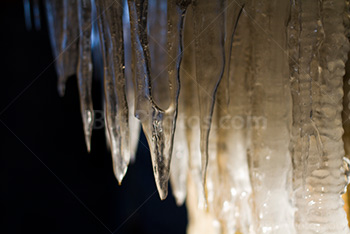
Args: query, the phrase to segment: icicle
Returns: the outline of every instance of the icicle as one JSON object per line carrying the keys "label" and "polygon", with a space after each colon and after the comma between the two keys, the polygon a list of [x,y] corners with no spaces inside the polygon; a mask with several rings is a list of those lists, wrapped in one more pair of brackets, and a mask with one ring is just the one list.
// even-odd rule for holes
{"label": "icicle", "polygon": [[81,112],[83,123],[85,136],[85,140],[87,147],[87,149],[90,153],[91,138],[94,121],[94,112],[93,108],[91,92],[92,87],[92,69],[91,46],[92,18],[92,8],[90,0],[77,0],[78,13],[79,31],[80,36],[79,39],[79,56],[77,70],[78,85],[79,89]]}
{"label": "icicle", "polygon": [[[177,111],[177,106],[179,91],[179,84],[178,75],[169,79],[170,97],[170,105],[164,110],[159,107],[154,101],[151,94],[152,91],[150,70],[151,66],[149,47],[146,30],[147,22],[147,11],[148,1],[136,1],[128,0],[129,6],[131,29],[131,35],[133,43],[134,57],[138,61],[133,63],[135,67],[134,69],[135,75],[135,86],[137,91],[135,115],[140,119],[150,147],[154,174],[159,194],[161,199],[165,199],[167,195],[170,165],[173,146],[173,141]],[[175,50],[178,46],[174,45]],[[167,54],[173,54],[171,51]],[[178,54],[177,50],[174,54]]]}
{"label": "icicle", "polygon": [[45,3],[47,19],[47,22],[49,31],[49,35],[54,59],[55,57],[55,64],[57,75],[61,72],[60,60],[58,58],[60,54],[61,43],[60,36],[62,33],[62,24],[63,10],[63,6],[62,1],[50,0],[46,0]]}
{"label": "icicle", "polygon": [[[186,13],[184,29],[184,44],[183,57],[180,69],[181,88],[180,97],[180,105],[181,110],[184,109],[186,120],[185,128],[187,145],[189,153],[189,174],[188,176],[192,182],[191,185],[195,187],[196,195],[191,199],[191,203],[195,201],[193,210],[196,214],[202,212],[206,205],[205,202],[205,196],[204,187],[201,178],[201,167],[200,144],[200,139],[198,136],[200,135],[199,122],[199,111],[196,82],[196,67],[194,55],[195,47],[193,41],[194,41],[193,22],[193,11],[192,7],[189,7]],[[195,226],[201,225],[193,222],[194,227]],[[202,211],[196,211],[199,207]]]}
{"label": "icicle", "polygon": [[178,111],[181,113],[177,118],[177,125],[174,138],[173,154],[171,162],[171,166],[170,177],[172,189],[177,205],[182,206],[186,198],[187,190],[186,186],[187,186],[188,161],[189,154],[186,139],[185,122],[186,118],[182,110]]}
{"label": "icicle", "polygon": [[[349,47],[348,40],[344,35],[343,14],[345,7],[344,1],[323,0],[325,1],[296,2],[300,13],[300,37],[296,39],[300,50],[297,77],[300,100],[295,100],[305,104],[300,107],[300,116],[295,117],[294,124],[301,129],[300,138],[295,144],[293,159],[297,181],[294,187],[298,211],[296,215],[296,226],[299,233],[313,232],[324,233],[349,233],[340,195],[346,183],[340,169],[343,164],[342,159],[344,155],[343,144],[341,139],[343,132],[341,118],[343,90],[342,77],[345,72],[344,67]],[[311,81],[311,85],[305,85],[305,76]],[[306,101],[311,96],[312,103]],[[338,225],[331,225],[336,221]],[[309,108],[305,114],[305,108]],[[305,93],[305,88],[309,89]]]}
{"label": "icicle", "polygon": [[126,86],[127,100],[129,112],[129,134],[130,154],[130,158],[131,162],[134,162],[139,141],[140,129],[140,123],[138,119],[134,117],[135,102],[134,98],[135,96],[133,83],[132,70],[132,61],[131,57],[132,53],[131,48],[130,29],[130,25],[127,1],[124,1],[123,23],[124,25],[124,39],[125,61],[125,74],[127,82],[126,81]]}
{"label": "icicle", "polygon": [[292,167],[288,149],[289,139],[290,112],[291,104],[288,74],[288,58],[286,52],[286,25],[288,21],[289,0],[280,1],[276,4],[269,0],[253,0],[248,2],[245,7],[250,24],[252,45],[252,61],[251,96],[251,106],[250,118],[246,120],[248,125],[251,142],[248,146],[248,159],[253,195],[253,223],[255,231],[259,233],[295,233],[293,219],[293,209],[290,200],[288,187],[291,183],[290,174]]}
{"label": "icicle", "polygon": [[104,59],[104,82],[106,121],[106,126],[108,130],[113,161],[114,172],[119,183],[121,182],[127,170],[130,159],[128,115],[128,108],[126,98],[126,82],[124,72],[124,61],[123,29],[122,24],[122,1],[104,0],[98,0],[95,5],[100,16],[99,23],[99,28],[102,47],[102,51]]}
{"label": "icicle", "polygon": [[205,183],[206,171],[208,160],[208,141],[213,110],[214,106],[216,90],[223,74],[225,60],[224,49],[224,5],[221,1],[193,0],[194,33],[195,39],[196,76],[198,91],[200,118],[200,141],[201,163],[201,170],[203,183]]}
{"label": "icicle", "polygon": [[[185,0],[181,1],[175,0],[168,0],[167,13],[168,18],[167,22],[168,28],[167,36],[168,68],[168,78],[172,100],[176,100],[179,95],[179,87],[180,65],[182,57],[183,47],[184,20],[187,8],[190,3],[190,0]],[[174,156],[171,165],[171,182],[174,194],[178,205],[182,205],[186,196],[186,187],[188,164],[188,149],[184,140],[186,139],[185,124],[185,111],[183,107],[180,115],[177,120],[177,131],[174,126],[175,136],[175,142],[178,142],[174,146],[173,152]],[[175,116],[177,111],[176,109],[174,114]],[[175,121],[175,117],[173,121]]]}
{"label": "icicle", "polygon": [[[165,109],[169,106],[170,102],[170,98],[168,72],[169,61],[168,60],[168,48],[167,43],[169,29],[167,17],[168,16],[167,8],[169,4],[168,1],[160,0],[149,0],[148,9],[148,17],[147,21],[148,33],[148,38],[150,55],[152,63],[151,62],[150,73],[152,78],[150,82],[151,86],[152,98],[159,108]],[[175,16],[177,15],[177,12],[174,12]]]}
{"label": "icicle", "polygon": [[75,74],[77,65],[78,57],[78,22],[77,5],[76,0],[63,0],[62,13],[62,31],[60,37],[59,51],[58,58],[58,91],[60,96],[64,96],[65,90],[65,84],[67,80],[71,75]]}
{"label": "icicle", "polygon": [[30,4],[30,0],[23,0],[24,12],[25,22],[26,28],[29,32],[32,28],[31,13]]}
{"label": "icicle", "polygon": [[230,63],[231,61],[232,45],[235,31],[238,24],[239,18],[243,9],[245,2],[245,0],[235,1],[237,0],[225,0],[225,12],[224,10],[225,18],[225,66],[223,76],[223,81],[225,84],[224,89],[226,101],[224,108],[228,105],[230,101],[229,86]]}
{"label": "icicle", "polygon": [[[233,39],[231,57],[228,72],[228,82],[221,82],[218,90],[217,105],[220,106],[219,132],[218,153],[220,170],[220,176],[225,183],[221,202],[222,212],[221,216],[224,222],[224,227],[227,232],[236,230],[240,233],[253,233],[252,217],[251,213],[252,209],[252,191],[248,167],[247,149],[250,139],[249,135],[250,127],[248,122],[251,115],[250,113],[251,107],[249,100],[251,94],[250,90],[253,79],[251,72],[252,54],[251,55],[253,41],[251,37],[249,28],[251,21],[248,17],[245,12],[242,12],[238,22],[236,30]],[[227,105],[226,89],[229,89],[229,105]]]}
{"label": "icicle", "polygon": [[36,30],[40,30],[41,28],[40,11],[39,0],[34,0],[33,3],[33,8],[34,22],[35,28]]}

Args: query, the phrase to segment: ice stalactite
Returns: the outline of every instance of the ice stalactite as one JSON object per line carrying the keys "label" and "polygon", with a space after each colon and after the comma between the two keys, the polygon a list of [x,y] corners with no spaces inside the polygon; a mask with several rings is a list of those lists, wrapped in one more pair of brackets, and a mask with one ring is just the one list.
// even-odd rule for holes
{"label": "ice stalactite", "polygon": [[[134,54],[133,56],[134,72],[134,81],[136,96],[135,115],[140,119],[150,147],[154,174],[159,194],[161,199],[165,199],[168,192],[168,184],[169,178],[171,157],[173,148],[173,141],[176,121],[178,100],[180,84],[177,72],[178,63],[175,59],[175,68],[170,68],[175,74],[169,77],[170,102],[168,108],[160,108],[152,97],[152,79],[150,70],[151,68],[151,59],[147,34],[147,13],[148,1],[128,1],[129,5],[129,10],[131,29],[131,36],[133,43],[132,49]],[[167,48],[170,59],[174,61],[173,55],[179,54],[177,49],[180,45],[180,41],[175,39],[176,44],[171,45]],[[175,33],[179,33],[178,29],[175,29]],[[167,43],[174,43],[172,40]]]}
{"label": "ice stalactite", "polygon": [[[225,48],[224,43],[225,31],[224,24],[225,26],[224,14],[225,6],[223,2],[219,1],[194,0],[192,5],[193,9],[195,51],[196,71],[196,78],[198,94],[200,118],[200,142],[201,164],[201,169],[203,184],[205,184],[205,179],[208,160],[208,144],[211,122],[212,115],[214,107],[216,91],[222,77],[225,63]],[[204,67],[207,69],[202,69]]]}
{"label": "ice stalactite", "polygon": [[[173,116],[177,115],[177,127],[175,131],[175,123],[173,124],[175,133],[174,140],[176,142],[173,146],[173,155],[171,165],[172,170],[170,175],[173,191],[178,205],[182,205],[186,197],[186,186],[188,166],[188,148],[185,140],[186,136],[185,126],[186,122],[185,115],[185,109],[178,110],[177,104],[178,104],[180,85],[180,64],[182,60],[184,44],[183,46],[184,38],[183,39],[184,30],[184,21],[188,5],[190,4],[190,0],[173,0],[168,1],[167,16],[167,23],[168,27],[167,34],[167,43],[168,63],[167,68],[169,87],[173,101],[175,101],[176,108],[172,114]],[[176,117],[171,120],[176,122]]]}
{"label": "ice stalactite", "polygon": [[91,44],[92,22],[92,8],[91,1],[87,0],[77,0],[79,31],[80,36],[79,39],[79,55],[77,67],[77,74],[80,99],[81,113],[83,121],[85,138],[86,143],[88,152],[91,148],[91,138],[93,127],[94,119],[94,115],[92,99],[91,93],[92,85],[92,63]]}
{"label": "ice stalactite", "polygon": [[[348,0],[227,0],[223,1],[191,0],[60,0],[46,0],[47,21],[58,76],[60,94],[64,94],[66,79],[76,72],[77,76],[86,143],[89,151],[94,119],[92,100],[92,65],[103,74],[104,110],[107,137],[111,150],[115,175],[120,184],[125,174],[130,160],[134,162],[141,125],[149,144],[155,181],[161,200],[167,197],[169,177],[177,205],[186,204],[189,215],[188,233],[246,234],[263,233],[349,233],[341,196],[349,179],[349,160],[342,160],[346,153],[349,158],[349,69],[348,65],[350,18]],[[99,46],[101,55],[90,56]]]}
{"label": "ice stalactite", "polygon": [[168,24],[167,20],[168,12],[168,2],[163,0],[149,0],[148,10],[147,31],[151,61],[150,74],[152,78],[150,82],[153,101],[154,101],[160,109],[165,109],[169,106],[170,102],[169,82],[168,71],[168,64],[169,66],[168,57],[168,51],[167,47],[168,39]]}
{"label": "ice stalactite", "polygon": [[344,1],[325,1],[294,1],[292,8],[292,16],[289,27],[290,49],[291,57],[290,61],[291,79],[293,91],[293,132],[292,151],[294,171],[294,193],[297,210],[295,220],[295,225],[298,233],[349,233],[340,195],[346,184],[345,177],[341,175],[342,159],[344,155],[344,149],[342,139],[343,132],[341,114],[342,110],[343,84],[342,78],[345,72],[344,68],[348,50],[348,42],[343,24]]}
{"label": "ice stalactite", "polygon": [[[26,27],[27,31],[32,30],[32,14],[33,16],[34,26],[36,30],[40,30],[41,28],[40,9],[39,4],[39,0],[33,0],[32,4],[31,5],[30,0],[23,0],[24,11],[24,15]],[[32,12],[31,10],[32,8]]]}
{"label": "ice stalactite", "polygon": [[63,6],[62,1],[48,0],[46,0],[45,3],[46,12],[48,28],[49,32],[49,36],[52,48],[53,57],[55,58],[54,63],[55,61],[55,66],[57,73],[58,77],[60,73],[61,72],[58,57],[61,53],[60,49],[62,44],[60,35],[63,29],[62,28]]}
{"label": "ice stalactite", "polygon": [[251,45],[251,57],[250,98],[251,106],[250,115],[251,119],[249,132],[250,138],[247,148],[253,201],[253,221],[254,229],[259,233],[295,233],[293,222],[293,210],[288,187],[291,183],[290,174],[292,167],[288,148],[289,140],[290,109],[291,105],[288,77],[288,58],[286,52],[286,25],[288,21],[288,13],[289,1],[252,1],[247,2],[245,8],[249,21]]}
{"label": "ice stalactite", "polygon": [[[196,72],[195,49],[194,37],[193,20],[193,8],[190,6],[187,11],[185,19],[184,32],[184,42],[183,59],[181,64],[180,77],[181,83],[180,102],[181,100],[180,110],[183,110],[186,118],[185,130],[186,132],[186,138],[189,155],[189,159],[188,164],[189,168],[188,177],[188,189],[192,185],[196,187],[191,191],[196,191],[191,200],[196,202],[193,205],[193,212],[197,214],[197,205],[200,209],[204,209],[205,205],[205,193],[202,181],[201,163],[200,142],[200,120],[198,94],[198,88],[196,84]],[[193,222],[189,224],[189,229],[192,229],[191,226],[195,227],[201,225],[195,222],[193,218]],[[181,112],[179,114],[181,117]]]}
{"label": "ice stalactite", "polygon": [[63,96],[65,92],[65,87],[67,79],[75,73],[78,59],[78,34],[79,32],[77,27],[71,27],[69,24],[78,25],[77,3],[76,0],[62,0],[62,30],[60,35],[59,35],[61,43],[60,44],[58,59],[59,72],[58,85],[58,90],[60,95]]}
{"label": "ice stalactite", "polygon": [[124,37],[123,32],[122,13],[122,1],[102,0],[98,0],[97,5],[99,10],[96,12],[100,13],[100,35],[103,46],[102,50],[104,55],[104,86],[106,109],[106,120],[110,141],[113,160],[113,164],[114,172],[120,184],[126,172],[130,159],[129,130],[128,119],[129,121],[128,107],[126,95],[126,82],[124,70],[125,69],[124,56],[124,45],[123,41]]}
{"label": "ice stalactite", "polygon": [[27,30],[31,30],[32,28],[31,14],[30,5],[30,1],[28,0],[23,0],[24,11],[24,15],[26,28]]}
{"label": "ice stalactite", "polygon": [[[250,101],[250,97],[252,93],[250,89],[251,85],[252,77],[251,69],[252,47],[253,40],[246,40],[250,35],[249,24],[250,20],[245,11],[243,10],[240,17],[239,22],[236,29],[232,46],[231,60],[230,64],[228,77],[229,97],[229,104],[227,106],[228,113],[222,113],[223,119],[220,123],[221,127],[219,128],[222,145],[218,146],[219,150],[221,165],[223,172],[228,175],[227,180],[229,184],[230,192],[231,202],[235,204],[233,207],[236,221],[236,229],[242,233],[253,233],[251,212],[252,208],[252,191],[248,167],[248,154],[247,150],[250,140],[250,126],[248,121],[251,116],[250,109],[251,105]],[[225,107],[224,99],[218,96],[219,106]],[[223,89],[219,86],[219,92]],[[230,211],[231,215],[234,212]]]}
{"label": "ice stalactite", "polygon": [[134,162],[135,160],[137,148],[139,142],[140,128],[140,124],[138,119],[134,115],[135,104],[134,97],[135,96],[132,75],[132,66],[131,58],[132,54],[131,49],[131,44],[130,35],[131,37],[130,28],[130,23],[129,18],[127,1],[123,1],[123,6],[124,10],[123,17],[124,48],[125,56],[125,67],[126,87],[126,91],[127,101],[129,112],[128,110],[129,116],[128,120],[129,124],[129,133],[130,155],[130,162]]}

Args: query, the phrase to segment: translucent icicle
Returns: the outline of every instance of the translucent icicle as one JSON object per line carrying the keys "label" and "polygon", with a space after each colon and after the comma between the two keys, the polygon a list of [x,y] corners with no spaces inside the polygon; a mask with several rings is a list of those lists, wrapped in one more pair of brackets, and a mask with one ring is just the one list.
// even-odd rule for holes
{"label": "translucent icicle", "polygon": [[30,0],[23,0],[24,12],[25,22],[26,28],[28,31],[32,29],[31,15],[30,4]]}
{"label": "translucent icicle", "polygon": [[130,159],[133,163],[135,160],[136,153],[139,142],[140,128],[140,123],[138,119],[134,116],[135,102],[134,97],[135,97],[133,81],[132,72],[132,61],[131,57],[132,53],[131,48],[130,29],[130,25],[127,1],[124,1],[123,23],[124,31],[124,39],[125,61],[125,74],[127,82],[126,83],[127,100],[129,112],[129,133],[130,155]]}
{"label": "translucent icicle", "polygon": [[[194,196],[191,200],[193,208],[193,212],[199,213],[204,211],[197,211],[198,208],[205,208],[205,196],[203,184],[201,180],[201,168],[200,145],[200,140],[198,136],[200,135],[199,124],[199,111],[197,94],[196,79],[196,67],[194,55],[195,48],[194,44],[193,19],[193,11],[192,7],[189,7],[186,13],[183,38],[184,44],[183,56],[180,69],[181,90],[180,95],[180,99],[181,103],[179,105],[180,111],[184,110],[186,121],[185,128],[187,145],[189,153],[189,171],[188,175],[191,179],[193,188],[196,192]],[[189,225],[199,226],[194,222]],[[191,205],[187,203],[188,209]]]}
{"label": "translucent icicle", "polygon": [[288,58],[286,52],[286,25],[288,18],[289,0],[284,0],[277,3],[269,0],[253,0],[246,3],[245,7],[250,24],[252,45],[251,58],[252,77],[250,81],[251,102],[252,108],[246,120],[249,130],[251,142],[248,146],[248,160],[253,196],[253,223],[256,233],[295,233],[293,215],[294,211],[290,199],[290,190],[288,186],[292,183],[290,175],[292,167],[288,148],[291,103],[288,74]]}
{"label": "translucent icicle", "polygon": [[[150,71],[152,79],[151,81],[152,93],[152,98],[154,101],[161,109],[165,109],[169,106],[170,102],[169,82],[168,75],[168,65],[169,67],[167,43],[169,29],[168,24],[167,16],[169,16],[169,7],[167,11],[168,1],[160,0],[149,0],[148,11],[148,18],[147,22],[148,26],[148,36],[150,55],[152,61]],[[177,14],[175,11],[174,13],[176,16]]]}
{"label": "translucent icicle", "polygon": [[[343,22],[343,15],[345,7],[345,1],[323,0],[325,1],[296,1],[295,5],[301,15],[294,17],[294,21],[300,20],[299,35],[296,39],[296,50],[300,51],[297,63],[298,67],[296,79],[300,98],[295,101],[303,104],[295,114],[294,122],[295,128],[301,128],[301,132],[295,135],[301,137],[293,141],[294,145],[293,155],[295,184],[294,185],[296,203],[298,210],[296,214],[296,225],[298,233],[349,233],[345,212],[342,207],[343,202],[340,196],[346,184],[344,173],[341,169],[343,165],[344,147],[342,140],[343,129],[341,119],[343,91],[343,76],[345,72],[345,63],[349,49],[349,43],[346,37]],[[304,74],[308,74],[308,86],[305,82]],[[305,101],[311,98],[312,103]],[[306,114],[304,108],[308,108]]]}
{"label": "translucent icicle", "polygon": [[224,89],[226,101],[225,106],[223,106],[224,109],[227,104],[228,106],[230,98],[229,91],[229,83],[230,65],[232,49],[232,45],[235,31],[242,11],[245,3],[245,0],[235,1],[237,0],[225,0],[225,12],[224,10],[225,18],[225,65],[223,77],[222,79],[225,84],[223,87],[225,87]]}
{"label": "translucent icicle", "polygon": [[92,6],[90,0],[77,0],[78,13],[79,31],[80,36],[79,39],[79,56],[77,70],[78,85],[79,89],[80,101],[80,105],[83,122],[85,136],[85,140],[87,147],[87,149],[90,153],[91,138],[94,121],[94,115],[91,92],[92,84],[92,67],[91,46],[92,18]]}
{"label": "translucent icicle", "polygon": [[65,90],[65,85],[67,80],[71,75],[75,74],[77,65],[78,57],[78,30],[78,23],[77,4],[76,0],[63,0],[62,29],[60,37],[61,42],[60,44],[58,62],[59,66],[58,75],[58,91],[60,96],[64,96]]}
{"label": "translucent icicle", "polygon": [[49,36],[53,53],[53,55],[55,59],[55,63],[56,71],[58,75],[61,73],[61,68],[60,61],[58,58],[60,54],[61,43],[62,43],[61,39],[63,19],[63,3],[62,1],[50,0],[46,0],[45,2],[47,21],[49,33]]}
{"label": "translucent icicle", "polygon": [[169,80],[169,86],[171,93],[170,104],[167,109],[163,110],[155,103],[150,92],[152,91],[150,70],[151,66],[149,47],[146,28],[147,28],[147,12],[148,0],[136,0],[138,1],[128,0],[131,29],[132,47],[133,53],[135,78],[134,85],[136,89],[136,104],[135,115],[141,120],[142,126],[148,141],[150,147],[154,174],[157,187],[161,199],[165,199],[167,195],[170,165],[173,146],[173,141],[177,112],[177,106],[179,91],[179,83],[178,76],[175,76],[176,80]]}
{"label": "translucent icicle", "polygon": [[[167,14],[168,18],[167,23],[168,27],[167,36],[167,42],[168,64],[167,68],[170,90],[172,99],[176,98],[179,94],[179,87],[180,65],[182,58],[183,46],[184,20],[187,8],[191,0],[177,1],[179,0],[169,0],[167,7]],[[185,124],[186,119],[184,107],[183,109],[182,107],[180,116],[177,119],[177,123],[175,133],[175,137],[173,149],[173,157],[171,165],[171,184],[176,201],[178,205],[182,205],[186,197],[186,186],[188,166],[188,148],[185,141],[186,137]]]}
{"label": "translucent icicle", "polygon": [[225,34],[224,19],[224,3],[220,1],[194,0],[193,4],[194,30],[195,41],[196,75],[196,79],[198,88],[198,92],[200,116],[200,141],[201,163],[201,170],[203,183],[205,183],[206,170],[208,161],[208,143],[211,121],[215,100],[216,91],[223,74],[225,60],[224,47],[224,38]]}
{"label": "translucent icicle", "polygon": [[126,100],[124,66],[124,53],[122,15],[122,1],[104,0],[97,0],[96,5],[97,11],[100,16],[99,21],[99,28],[102,47],[102,51],[104,60],[104,86],[105,98],[106,126],[108,130],[113,162],[113,167],[115,175],[120,184],[127,170],[130,159],[128,116],[128,108]]}
{"label": "translucent icicle", "polygon": [[176,130],[175,131],[173,151],[171,163],[171,167],[170,176],[172,191],[178,206],[182,206],[186,198],[187,190],[187,184],[188,162],[188,158],[189,154],[186,139],[186,131],[185,127],[186,121],[185,113],[179,110],[179,114],[177,118]]}
{"label": "translucent icicle", "polygon": [[33,10],[34,22],[35,28],[36,30],[40,30],[41,29],[41,25],[40,12],[39,0],[34,0],[33,3]]}
{"label": "translucent icicle", "polygon": [[[223,209],[222,215],[226,223],[225,228],[228,231],[234,228],[241,233],[254,233],[252,222],[252,189],[249,175],[248,158],[248,147],[250,140],[250,127],[249,122],[251,115],[250,113],[251,109],[250,98],[252,93],[250,91],[253,78],[251,73],[252,49],[253,40],[246,40],[251,37],[249,27],[251,21],[243,10],[240,16],[233,39],[231,57],[229,66],[228,77],[229,98],[228,113],[225,112],[226,100],[224,94],[218,94],[218,103],[221,107],[221,116],[219,126],[220,127],[218,153],[220,158],[219,162],[221,174],[221,178],[227,178],[225,188],[226,193],[222,202],[228,202],[235,205],[228,206],[232,209]],[[227,82],[221,82],[218,92],[223,93],[225,90],[221,86],[227,85]],[[234,217],[232,217],[232,212],[234,212]]]}
{"label": "translucent icicle", "polygon": [[294,165],[293,178],[293,185],[295,192],[297,210],[295,220],[296,226],[301,232],[303,229],[299,224],[303,223],[305,219],[304,197],[306,194],[305,180],[307,175],[308,160],[312,144],[319,142],[319,135],[318,130],[313,121],[313,114],[312,109],[314,96],[312,92],[313,79],[317,81],[319,61],[319,48],[323,35],[322,26],[320,23],[319,1],[294,1],[291,10],[291,19],[289,23],[289,35],[290,73],[293,103],[293,135],[291,145],[291,151]]}

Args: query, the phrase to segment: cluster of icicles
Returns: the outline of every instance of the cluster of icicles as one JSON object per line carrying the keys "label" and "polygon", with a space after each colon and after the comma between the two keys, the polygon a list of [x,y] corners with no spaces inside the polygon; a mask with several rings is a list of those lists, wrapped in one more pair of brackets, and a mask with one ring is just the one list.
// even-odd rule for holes
{"label": "cluster of icicles", "polygon": [[[132,0],[45,0],[49,29],[59,79],[58,84],[61,96],[65,91],[65,82],[70,75],[77,74],[82,117],[88,151],[94,123],[94,112],[91,92],[93,69],[103,69],[104,105],[106,133],[111,151],[115,176],[121,184],[130,162],[134,160],[141,125],[148,141],[156,184],[161,200],[167,197],[169,178],[176,201],[180,206],[186,199],[189,215],[188,233],[274,233],[278,234],[335,233],[350,233],[341,197],[347,184],[348,165],[344,153],[350,153],[350,130],[348,101],[349,85],[350,74],[346,74],[346,65],[349,48],[349,4],[344,0]],[[92,50],[99,50],[100,63],[92,64]]]}

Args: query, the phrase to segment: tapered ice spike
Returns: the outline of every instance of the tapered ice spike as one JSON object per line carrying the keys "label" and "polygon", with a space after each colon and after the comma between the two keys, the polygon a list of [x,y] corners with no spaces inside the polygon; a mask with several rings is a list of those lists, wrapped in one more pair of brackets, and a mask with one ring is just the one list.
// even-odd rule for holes
{"label": "tapered ice spike", "polygon": [[[170,0],[167,7],[168,29],[167,39],[168,51],[168,74],[171,96],[171,105],[175,104],[175,110],[171,114],[174,122],[176,120],[178,109],[178,102],[180,86],[180,68],[182,57],[183,48],[184,20],[187,8],[191,1],[189,0]],[[174,154],[171,166],[171,182],[175,198],[178,205],[182,205],[186,196],[186,184],[188,164],[188,150],[184,141],[185,139],[185,135],[184,116],[177,121],[181,121],[181,126],[176,125],[177,133],[175,131],[175,123],[173,123],[173,128],[170,133],[172,139],[174,134],[176,139],[174,140],[178,142],[172,149]]]}
{"label": "tapered ice spike", "polygon": [[225,58],[224,48],[225,26],[225,21],[224,14],[225,6],[222,1],[193,0],[193,5],[194,29],[195,42],[196,78],[197,81],[200,116],[200,139],[201,167],[203,184],[205,184],[206,173],[208,162],[208,144],[211,121],[215,100],[216,90],[224,72]]}
{"label": "tapered ice spike", "polygon": [[177,119],[177,127],[175,133],[173,152],[171,163],[170,177],[172,190],[174,197],[178,206],[182,206],[186,198],[187,190],[187,184],[188,162],[188,149],[186,141],[185,120],[184,116],[179,115]]}
{"label": "tapered ice spike", "polygon": [[192,178],[193,184],[195,185],[196,195],[195,194],[196,210],[199,206],[201,210],[206,209],[206,198],[201,177],[201,167],[200,144],[199,134],[200,136],[199,121],[194,121],[199,119],[199,108],[197,94],[198,90],[196,86],[196,73],[195,52],[193,25],[193,9],[189,6],[186,12],[185,21],[183,32],[183,38],[184,46],[181,65],[180,68],[180,78],[181,82],[180,103],[179,107],[181,115],[182,107],[184,110],[186,119],[185,126],[186,139],[189,156],[188,163],[189,172],[188,173],[188,178]]}
{"label": "tapered ice spike", "polygon": [[79,54],[77,70],[78,85],[80,98],[81,115],[82,115],[85,138],[86,145],[87,147],[87,151],[90,152],[91,146],[91,138],[94,121],[94,112],[93,108],[91,92],[92,86],[92,67],[91,46],[92,18],[92,9],[91,0],[77,0],[78,17],[79,29]]}
{"label": "tapered ice spike", "polygon": [[140,122],[134,115],[135,103],[134,96],[135,98],[133,81],[132,64],[132,57],[130,33],[130,25],[127,1],[124,1],[124,6],[123,4],[124,10],[123,18],[124,32],[124,40],[125,62],[125,66],[126,86],[127,100],[129,112],[129,129],[130,127],[129,133],[130,155],[130,160],[132,164],[136,160],[136,156],[137,148],[139,144],[139,139],[141,127]]}
{"label": "tapered ice spike", "polygon": [[105,104],[105,121],[108,131],[111,149],[114,173],[119,183],[120,184],[127,170],[130,159],[129,137],[128,120],[128,109],[125,90],[124,59],[123,29],[122,24],[122,10],[121,5],[122,1],[104,0],[96,0],[96,7],[99,17],[99,28],[100,38],[104,63],[104,82]]}
{"label": "tapered ice spike", "polygon": [[[149,144],[152,160],[154,176],[160,197],[162,200],[166,198],[168,191],[168,184],[171,158],[173,147],[173,142],[177,112],[177,105],[180,85],[178,73],[180,58],[180,47],[181,43],[179,37],[182,15],[185,8],[181,9],[173,18],[168,19],[173,26],[173,30],[170,26],[171,33],[169,33],[168,50],[170,65],[168,71],[169,76],[170,104],[166,109],[161,109],[155,102],[152,97],[151,75],[150,71],[151,65],[151,60],[147,35],[147,15],[148,1],[139,1],[128,0],[131,27],[132,49],[134,53],[133,57],[134,71],[134,84],[136,96],[135,109],[135,115],[141,120],[142,126]],[[175,2],[169,2],[171,11],[176,8]]]}
{"label": "tapered ice spike", "polygon": [[61,60],[59,58],[61,47],[62,42],[61,38],[63,27],[63,3],[62,1],[50,0],[46,0],[45,3],[47,19],[50,41],[53,53],[53,55],[55,59],[55,66],[58,77],[62,72]]}

